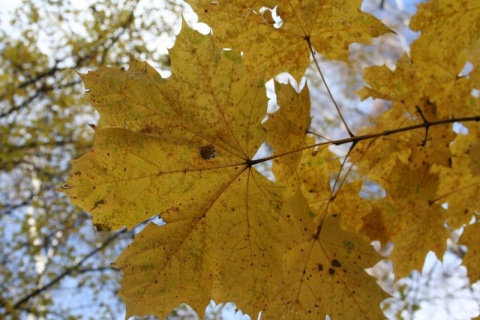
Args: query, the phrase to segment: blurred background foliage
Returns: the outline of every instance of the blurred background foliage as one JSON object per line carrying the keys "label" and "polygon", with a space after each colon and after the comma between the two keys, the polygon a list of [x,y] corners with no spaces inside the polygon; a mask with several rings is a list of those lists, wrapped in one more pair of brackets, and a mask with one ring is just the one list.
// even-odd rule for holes
{"label": "blurred background foliage", "polygon": [[180,20],[183,5],[176,1],[107,0],[103,1],[10,1],[14,6],[2,5],[0,37],[0,183],[0,233],[2,240],[0,251],[0,318],[23,319],[27,318],[40,319],[117,319],[124,308],[114,295],[119,286],[120,274],[109,266],[132,236],[132,232],[95,233],[88,214],[70,205],[67,197],[54,190],[63,185],[70,167],[69,161],[87,152],[92,144],[93,131],[87,124],[96,122],[97,116],[92,107],[82,101],[84,89],[77,72],[93,70],[100,65],[125,66],[131,57],[147,60],[158,69],[168,70],[167,52],[159,52],[154,45],[158,42],[173,38],[175,22]]}
{"label": "blurred background foliage", "polygon": [[[89,214],[70,205],[67,197],[57,191],[64,183],[70,167],[69,161],[87,152],[91,146],[94,131],[87,125],[97,123],[98,117],[93,108],[82,100],[84,88],[76,72],[84,73],[101,65],[126,67],[131,57],[147,61],[165,76],[169,74],[169,60],[165,48],[173,45],[174,34],[178,31],[187,6],[178,0],[85,0],[81,1],[55,0],[18,0],[4,2],[0,10],[0,171],[0,319],[120,319],[124,314],[124,306],[115,295],[120,285],[121,273],[109,266],[142,226],[130,231],[95,232]],[[362,69],[368,65],[385,63],[392,67],[416,36],[408,28],[409,19],[413,13],[413,1],[407,1],[411,7],[403,7],[404,1],[371,0],[364,3],[363,9],[381,18],[396,34],[376,39],[373,46],[351,45],[350,50],[352,65],[321,60],[327,81],[351,129],[368,124],[371,117],[388,108],[388,102],[380,101],[361,103],[354,91],[362,86]],[[465,275],[459,280],[457,269],[464,272],[456,262],[451,266],[412,274],[412,281],[406,279],[394,284],[388,263],[382,265],[372,272],[383,281],[385,289],[394,295],[395,299],[387,301],[384,306],[390,318],[414,319],[421,303],[430,300],[432,283],[442,283],[447,278],[444,274],[455,274],[468,295],[472,292]],[[331,139],[345,134],[334,109],[323,84],[319,82],[313,67],[306,71],[312,99],[313,128],[324,137]],[[222,319],[225,309],[234,315],[235,305],[217,306],[212,302],[204,317],[208,319]],[[196,315],[188,306],[182,305],[170,314],[169,319],[197,319]],[[436,291],[435,301],[439,301],[440,288],[433,286]],[[430,281],[433,274],[441,274],[436,282]],[[445,291],[445,299],[451,299],[449,291]],[[337,149],[338,155],[347,150]],[[374,187],[370,193],[378,192]]]}

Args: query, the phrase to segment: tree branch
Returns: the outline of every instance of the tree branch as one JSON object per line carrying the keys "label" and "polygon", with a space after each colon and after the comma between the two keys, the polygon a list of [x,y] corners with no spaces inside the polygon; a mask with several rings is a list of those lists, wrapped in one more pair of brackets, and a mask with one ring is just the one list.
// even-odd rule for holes
{"label": "tree branch", "polygon": [[429,127],[446,124],[451,124],[461,122],[480,122],[480,116],[473,116],[469,117],[452,118],[434,121],[429,122],[429,121],[414,125],[403,127],[397,129],[387,130],[377,133],[355,136],[341,139],[322,142],[312,145],[307,146],[281,154],[276,155],[251,161],[251,165],[253,165],[267,161],[312,148],[325,145],[340,145],[350,143],[357,143],[364,140],[373,139],[384,136],[387,136],[407,131],[419,129],[425,129]]}
{"label": "tree branch", "polygon": [[79,261],[75,264],[67,269],[49,282],[43,286],[33,291],[16,302],[13,306],[14,309],[17,309],[27,302],[32,298],[37,295],[47,290],[75,271],[87,260],[91,257],[98,253],[119,237],[121,235],[127,232],[127,228],[124,227],[105,240],[101,245],[86,255]]}

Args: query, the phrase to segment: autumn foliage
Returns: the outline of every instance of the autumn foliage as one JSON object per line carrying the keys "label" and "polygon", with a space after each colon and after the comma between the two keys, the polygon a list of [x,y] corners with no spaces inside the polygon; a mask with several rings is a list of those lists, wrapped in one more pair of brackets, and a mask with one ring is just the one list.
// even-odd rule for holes
{"label": "autumn foliage", "polygon": [[[324,140],[310,128],[311,112],[308,85],[298,92],[290,85],[274,83],[279,110],[267,116],[266,81],[284,71],[299,80],[312,59],[318,68],[318,78],[323,78],[317,57],[348,61],[348,46],[354,42],[370,43],[371,39],[390,32],[379,20],[360,10],[361,1],[254,1],[247,6],[244,1],[189,0],[200,19],[212,27],[213,35],[201,35],[184,24],[170,53],[172,76],[164,80],[147,62],[132,60],[128,70],[104,67],[82,76],[87,91],[85,97],[102,116],[95,130],[95,143],[91,152],[74,161],[66,190],[73,203],[92,213],[94,222],[101,229],[131,228],[150,217],[160,215],[166,225],[149,224],[115,262],[124,275],[120,295],[127,305],[127,316],[153,314],[163,317],[183,301],[199,312],[212,300],[220,302],[232,301],[246,313],[254,315],[261,311],[263,319],[322,319],[328,314],[333,319],[383,319],[380,302],[388,296],[364,270],[382,259],[369,243],[373,240],[395,243],[390,257],[399,278],[422,266],[427,251],[443,254],[449,229],[469,224],[479,207],[480,168],[479,85],[480,6],[477,0],[451,0],[433,1],[420,5],[409,27],[422,33],[412,45],[410,54],[399,59],[394,72],[382,65],[364,69],[365,87],[358,92],[362,100],[370,97],[391,101],[391,107],[375,119],[373,125],[353,133],[345,123],[345,139]],[[477,222],[467,226],[459,242],[470,247],[465,259],[472,282],[480,279]],[[378,185],[387,195],[367,198],[360,193],[364,185]],[[274,182],[266,178],[255,166],[273,159]],[[330,151],[329,146],[349,144],[348,154],[340,159]],[[274,152],[266,158],[253,158],[265,141]],[[458,76],[468,61],[473,67],[468,76]],[[275,8],[283,24],[275,25],[271,9]],[[453,130],[454,122],[463,124],[460,135]]]}

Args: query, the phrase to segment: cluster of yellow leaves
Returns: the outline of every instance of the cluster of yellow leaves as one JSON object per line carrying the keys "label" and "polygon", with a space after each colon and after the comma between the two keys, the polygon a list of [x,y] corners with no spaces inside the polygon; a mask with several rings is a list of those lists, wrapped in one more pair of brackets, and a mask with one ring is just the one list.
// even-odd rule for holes
{"label": "cluster of yellow leaves", "polygon": [[[469,222],[475,211],[480,208],[477,203],[478,186],[470,170],[478,171],[478,167],[470,164],[467,141],[473,145],[478,137],[478,124],[468,124],[468,135],[455,135],[451,124],[419,130],[408,131],[393,135],[387,135],[374,140],[360,142],[352,153],[352,160],[369,179],[378,183],[386,190],[387,197],[374,202],[372,213],[364,218],[363,232],[371,238],[395,242],[395,247],[390,258],[394,263],[395,275],[405,277],[411,270],[420,268],[427,252],[432,250],[438,255],[442,255],[445,249],[448,232],[443,226],[445,220],[451,228],[457,228]],[[412,45],[410,58],[406,55],[399,60],[393,73],[386,66],[366,68],[364,77],[369,86],[360,91],[362,98],[371,97],[392,101],[391,109],[378,118],[374,127],[361,130],[361,134],[391,130],[402,127],[449,118],[478,115],[479,99],[470,93],[480,86],[478,79],[473,76],[458,76],[467,62],[474,63],[471,59],[478,50],[480,35],[472,31],[479,28],[479,4],[475,1],[434,1],[420,5],[418,12],[412,20],[411,27],[423,33]],[[473,248],[468,242],[462,239],[462,243]],[[459,28],[465,32],[460,37]],[[478,69],[474,68],[473,73],[478,73]],[[448,210],[443,205],[448,202]],[[479,280],[475,276],[470,280]]]}
{"label": "cluster of yellow leaves", "polygon": [[[360,11],[362,0],[352,0],[347,3],[343,0],[316,1],[282,0],[229,1],[189,0],[188,2],[199,16],[203,20],[212,27],[215,38],[225,47],[241,50],[244,54],[244,62],[248,71],[251,76],[264,75],[267,80],[281,72],[289,72],[296,80],[301,78],[310,62],[310,44],[320,53],[327,58],[348,61],[348,46],[354,42],[369,43],[372,37],[376,37],[390,30],[372,16]],[[282,22],[281,28],[275,26],[272,11],[276,12]]]}
{"label": "cluster of yellow leaves", "polygon": [[[157,214],[167,223],[163,226],[148,225],[115,263],[125,274],[120,293],[127,305],[127,316],[153,314],[162,317],[183,301],[198,311],[204,309],[210,299],[220,302],[233,301],[246,313],[253,315],[260,311],[266,319],[319,319],[328,314],[334,319],[381,319],[382,314],[378,306],[386,296],[364,269],[373,266],[380,258],[368,240],[394,241],[395,247],[392,257],[397,275],[402,276],[421,265],[428,249],[443,253],[448,232],[442,227],[445,220],[455,226],[468,222],[478,203],[461,201],[445,210],[442,204],[449,201],[448,195],[477,186],[478,145],[472,137],[461,141],[447,125],[429,127],[428,123],[449,116],[471,115],[464,107],[475,108],[478,99],[455,89],[470,81],[456,76],[472,53],[468,48],[446,76],[426,67],[430,59],[422,37],[412,46],[412,58],[402,57],[394,73],[382,66],[366,69],[365,78],[369,86],[361,91],[362,96],[386,99],[393,102],[392,108],[377,119],[375,127],[363,129],[360,134],[387,132],[376,139],[357,139],[349,157],[360,173],[386,190],[386,198],[371,201],[358,197],[363,181],[356,181],[332,190],[332,183],[339,175],[341,165],[325,144],[315,148],[315,139],[306,135],[310,122],[309,91],[305,88],[299,93],[287,85],[274,84],[280,109],[262,125],[266,112],[265,80],[285,70],[300,79],[314,49],[331,59],[346,59],[348,46],[353,41],[365,42],[389,30],[374,18],[357,10],[361,2],[327,1],[234,2],[191,0],[191,4],[203,20],[212,25],[214,36],[203,36],[184,26],[171,52],[172,76],[163,80],[146,62],[132,61],[128,70],[104,67],[83,76],[88,100],[101,114],[92,151],[74,162],[67,192],[75,204],[91,212],[96,225],[101,228],[131,227]],[[274,149],[273,170],[277,182],[270,182],[253,165],[267,159],[252,160],[265,140]],[[413,23],[428,35],[428,26],[421,26],[415,21],[426,20],[435,11],[448,9],[424,4]],[[276,11],[284,24],[280,27],[272,25],[272,10],[277,4]],[[424,130],[397,130],[403,127],[423,123]],[[464,161],[460,154],[467,150],[474,156]],[[459,23],[460,15],[452,14],[450,24]],[[461,179],[471,168],[471,179],[464,183]],[[456,210],[460,207],[468,212],[459,219]],[[438,62],[439,66],[449,59],[448,55]],[[450,30],[441,36],[454,36]]]}

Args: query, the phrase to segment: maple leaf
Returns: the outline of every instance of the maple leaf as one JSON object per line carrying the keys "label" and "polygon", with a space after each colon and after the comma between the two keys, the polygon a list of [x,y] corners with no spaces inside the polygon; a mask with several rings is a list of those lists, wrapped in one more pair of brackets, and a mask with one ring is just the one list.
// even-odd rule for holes
{"label": "maple leaf", "polygon": [[393,271],[398,278],[406,277],[413,269],[420,269],[424,262],[426,254],[431,250],[438,255],[443,254],[446,248],[446,242],[450,235],[444,225],[447,216],[445,210],[440,204],[431,202],[438,187],[438,179],[437,175],[430,173],[428,166],[422,167],[413,172],[403,164],[398,162],[390,177],[392,185],[386,188],[388,194],[385,198],[371,202],[372,212],[363,217],[363,226],[361,231],[372,240],[379,240],[383,243],[394,242],[394,247],[388,258],[393,262]]}
{"label": "maple leaf", "polygon": [[467,135],[459,134],[450,146],[452,152],[452,156],[451,160],[452,164],[451,168],[441,167],[437,168],[440,178],[440,182],[437,196],[444,201],[448,202],[448,211],[447,221],[452,228],[458,228],[468,223],[471,219],[474,212],[480,210],[480,202],[478,196],[480,189],[480,146],[479,142],[480,134],[480,130],[479,125],[467,125],[469,132]]}
{"label": "maple leaf", "polygon": [[[312,319],[325,318],[326,314],[335,319],[383,319],[383,314],[377,307],[388,295],[378,287],[374,278],[366,273],[365,268],[374,266],[381,258],[368,241],[361,235],[343,230],[341,226],[343,222],[340,216],[345,215],[360,218],[367,214],[363,200],[357,198],[359,184],[346,186],[339,197],[332,198],[331,181],[338,172],[340,165],[338,159],[326,146],[313,151],[309,150],[274,159],[273,171],[279,173],[281,178],[277,183],[285,185],[291,200],[298,205],[304,203],[304,193],[309,207],[298,211],[296,218],[301,229],[303,241],[286,253],[284,257],[284,269],[286,282],[262,312],[262,316],[268,319],[286,318],[297,319]],[[276,134],[269,140],[275,152],[281,154],[289,147],[301,148],[304,144],[313,146],[315,139],[308,135],[304,143],[300,138],[305,135],[304,124],[310,122],[310,115],[299,107],[300,96],[292,95],[289,100],[301,111],[289,115],[289,108],[282,108],[266,123],[274,133],[288,128],[288,118],[294,118],[299,127],[290,127],[294,138],[289,142],[282,142]],[[297,169],[290,177],[285,177],[284,172],[291,172],[292,167]],[[349,190],[352,186],[355,191]]]}
{"label": "maple leaf", "polygon": [[380,257],[370,244],[360,235],[342,230],[340,226],[340,215],[334,214],[326,217],[322,224],[321,233],[313,238],[311,234],[316,232],[317,227],[308,216],[304,217],[308,229],[305,233],[305,241],[292,249],[285,255],[284,262],[285,278],[289,280],[272,302],[270,302],[262,314],[266,319],[277,319],[281,318],[296,319],[323,319],[327,314],[334,319],[384,319],[383,313],[378,307],[381,301],[389,296],[377,285],[375,279],[366,273],[364,269],[372,266],[379,261]]}
{"label": "maple leaf", "polygon": [[[350,159],[358,169],[360,173],[365,175],[369,181],[378,183],[386,192],[386,198],[371,202],[372,212],[363,216],[361,223],[357,222],[360,217],[347,215],[344,217],[349,220],[345,225],[360,226],[360,231],[372,240],[380,240],[383,244],[392,241],[396,245],[389,257],[394,263],[394,272],[399,278],[408,275],[412,269],[420,269],[427,253],[432,250],[441,255],[446,245],[446,240],[449,236],[447,231],[443,226],[447,215],[438,200],[439,177],[433,168],[439,165],[447,165],[451,153],[447,145],[455,134],[440,127],[426,133],[418,130],[413,130],[397,133],[391,136],[387,135],[375,139],[359,142],[350,154]],[[396,103],[376,120],[376,128],[364,128],[360,132],[367,135],[372,132],[380,132],[408,124],[413,119],[406,117],[402,103]],[[426,224],[429,228],[425,229]]]}
{"label": "maple leaf", "polygon": [[368,85],[356,92],[364,100],[369,97],[394,101],[401,102],[412,111],[415,105],[419,105],[424,97],[422,89],[417,82],[417,69],[416,65],[412,63],[411,59],[405,54],[397,61],[395,71],[390,70],[387,66],[373,66],[365,68],[363,78]]}
{"label": "maple leaf", "polygon": [[105,67],[84,76],[88,100],[99,109],[101,118],[92,152],[74,162],[67,192],[74,203],[92,212],[95,223],[107,228],[130,227],[158,213],[167,224],[161,227],[150,225],[118,259],[117,264],[123,271],[124,279],[119,295],[127,302],[127,314],[154,314],[163,317],[182,301],[199,310],[211,299],[218,301],[234,301],[246,312],[254,314],[260,311],[283,280],[282,253],[293,246],[299,238],[293,219],[297,209],[282,197],[282,188],[273,184],[251,167],[253,157],[266,136],[260,120],[265,116],[267,104],[263,79],[251,81],[246,76],[240,55],[217,47],[211,39],[184,27],[171,53],[173,77],[165,81],[145,62],[133,61],[128,71]]}
{"label": "maple leaf", "polygon": [[[348,46],[354,42],[369,43],[372,37],[376,37],[389,32],[388,28],[371,15],[364,13],[359,10],[362,1],[358,0],[346,2],[342,0],[331,0],[319,1],[315,0],[301,1],[273,0],[258,1],[233,1],[191,0],[187,1],[198,14],[200,18],[212,27],[215,38],[227,47],[233,48],[243,51],[246,66],[250,75],[265,74],[267,80],[281,72],[287,72],[293,75],[299,81],[310,62],[309,57],[311,53],[309,45],[327,58],[348,61]],[[282,21],[281,27],[275,27],[272,18],[272,12],[273,8]],[[262,6],[271,10],[261,10]]]}
{"label": "maple leaf", "polygon": [[282,203],[277,193],[279,188],[254,171],[246,171],[231,183],[217,199],[212,200],[212,205],[201,218],[193,220],[183,217],[169,222],[160,228],[152,224],[139,234],[133,244],[124,251],[116,263],[123,271],[124,279],[119,294],[126,303],[128,315],[153,314],[164,316],[180,303],[187,303],[197,311],[204,309],[210,299],[220,302],[235,301],[238,307],[250,314],[256,314],[268,304],[272,297],[283,285],[283,274],[281,258],[286,247],[293,245],[298,237],[288,220],[293,220],[295,208]]}
{"label": "maple leaf", "polygon": [[478,50],[478,44],[480,40],[480,36],[477,31],[480,27],[479,12],[480,6],[477,0],[444,0],[423,3],[418,6],[418,11],[412,19],[410,23],[411,28],[422,32],[421,38],[412,45],[412,54],[419,60],[424,60],[428,61],[429,69],[427,72],[432,74],[443,75],[445,71],[453,73],[456,77],[463,68],[468,58],[472,57]]}
{"label": "maple leaf", "polygon": [[[131,227],[161,211],[181,212],[208,207],[212,197],[217,197],[219,193],[211,188],[221,190],[248,166],[246,161],[252,158],[264,139],[264,130],[260,123],[265,114],[266,99],[262,80],[247,82],[244,77],[244,71],[240,57],[232,52],[219,49],[212,42],[190,31],[184,26],[185,31],[179,37],[178,43],[170,52],[177,59],[172,65],[174,76],[166,82],[145,62],[133,61],[128,71],[112,68],[102,68],[83,77],[88,90],[86,98],[100,111],[101,119],[96,131],[96,140],[92,151],[73,163],[72,176],[68,182],[73,188],[68,191],[74,203],[91,211],[94,215],[94,221],[117,229],[124,225]],[[177,199],[173,203],[163,200],[166,196]],[[194,183],[200,179],[206,184],[200,185]]]}
{"label": "maple leaf", "polygon": [[[279,300],[285,300],[294,305],[299,319],[307,318],[313,314],[315,318],[324,318],[327,313],[334,319],[383,319],[383,312],[377,312],[379,303],[389,296],[384,291],[379,289],[374,278],[366,273],[365,269],[377,263],[381,258],[364,236],[355,232],[361,229],[362,223],[361,219],[370,213],[370,203],[358,196],[361,181],[341,186],[341,192],[332,192],[332,181],[338,179],[339,161],[327,148],[322,148],[317,152],[304,151],[304,156],[298,170],[299,179],[309,204],[309,214],[296,218],[305,224],[303,228],[305,240],[302,244],[292,249],[286,257],[286,271],[291,281],[289,290],[296,292],[296,301],[282,296]],[[334,303],[324,303],[325,299]]]}
{"label": "maple leaf", "polygon": [[472,77],[458,76],[467,62],[477,63],[480,39],[479,34],[473,30],[478,30],[480,18],[477,1],[472,0],[451,1],[447,0],[424,3],[420,5],[417,13],[412,19],[410,25],[413,30],[421,30],[422,34],[411,46],[411,60],[405,55],[398,61],[396,71],[391,73],[386,66],[378,67],[370,67],[365,70],[365,80],[371,87],[362,89],[360,93],[364,99],[368,96],[403,102],[409,112],[416,106],[422,106],[416,102],[426,97],[429,103],[436,106],[436,115],[441,118],[467,116],[475,113],[479,106],[479,99],[471,95],[472,90],[479,87],[480,83],[475,75],[478,71],[477,67],[473,73]]}
{"label": "maple leaf", "polygon": [[[302,152],[290,152],[293,150],[299,150],[308,144],[305,138],[306,133],[310,125],[311,118],[310,113],[310,97],[307,85],[299,94],[289,85],[284,85],[275,81],[275,90],[277,98],[277,104],[281,107],[278,111],[269,115],[269,119],[265,122],[264,126],[268,133],[267,141],[274,151],[274,155],[283,155],[274,159],[273,172],[277,180],[289,179],[294,178],[302,156]],[[285,139],[285,133],[288,133],[288,139]],[[295,192],[295,186],[293,186],[293,192]]]}
{"label": "maple leaf", "polygon": [[479,250],[480,246],[480,240],[478,236],[480,231],[480,223],[477,221],[476,223],[466,226],[459,240],[459,244],[466,245],[468,249],[463,260],[463,264],[467,267],[469,277],[471,282],[477,282],[480,278],[480,272],[479,268],[480,258],[480,254]]}

